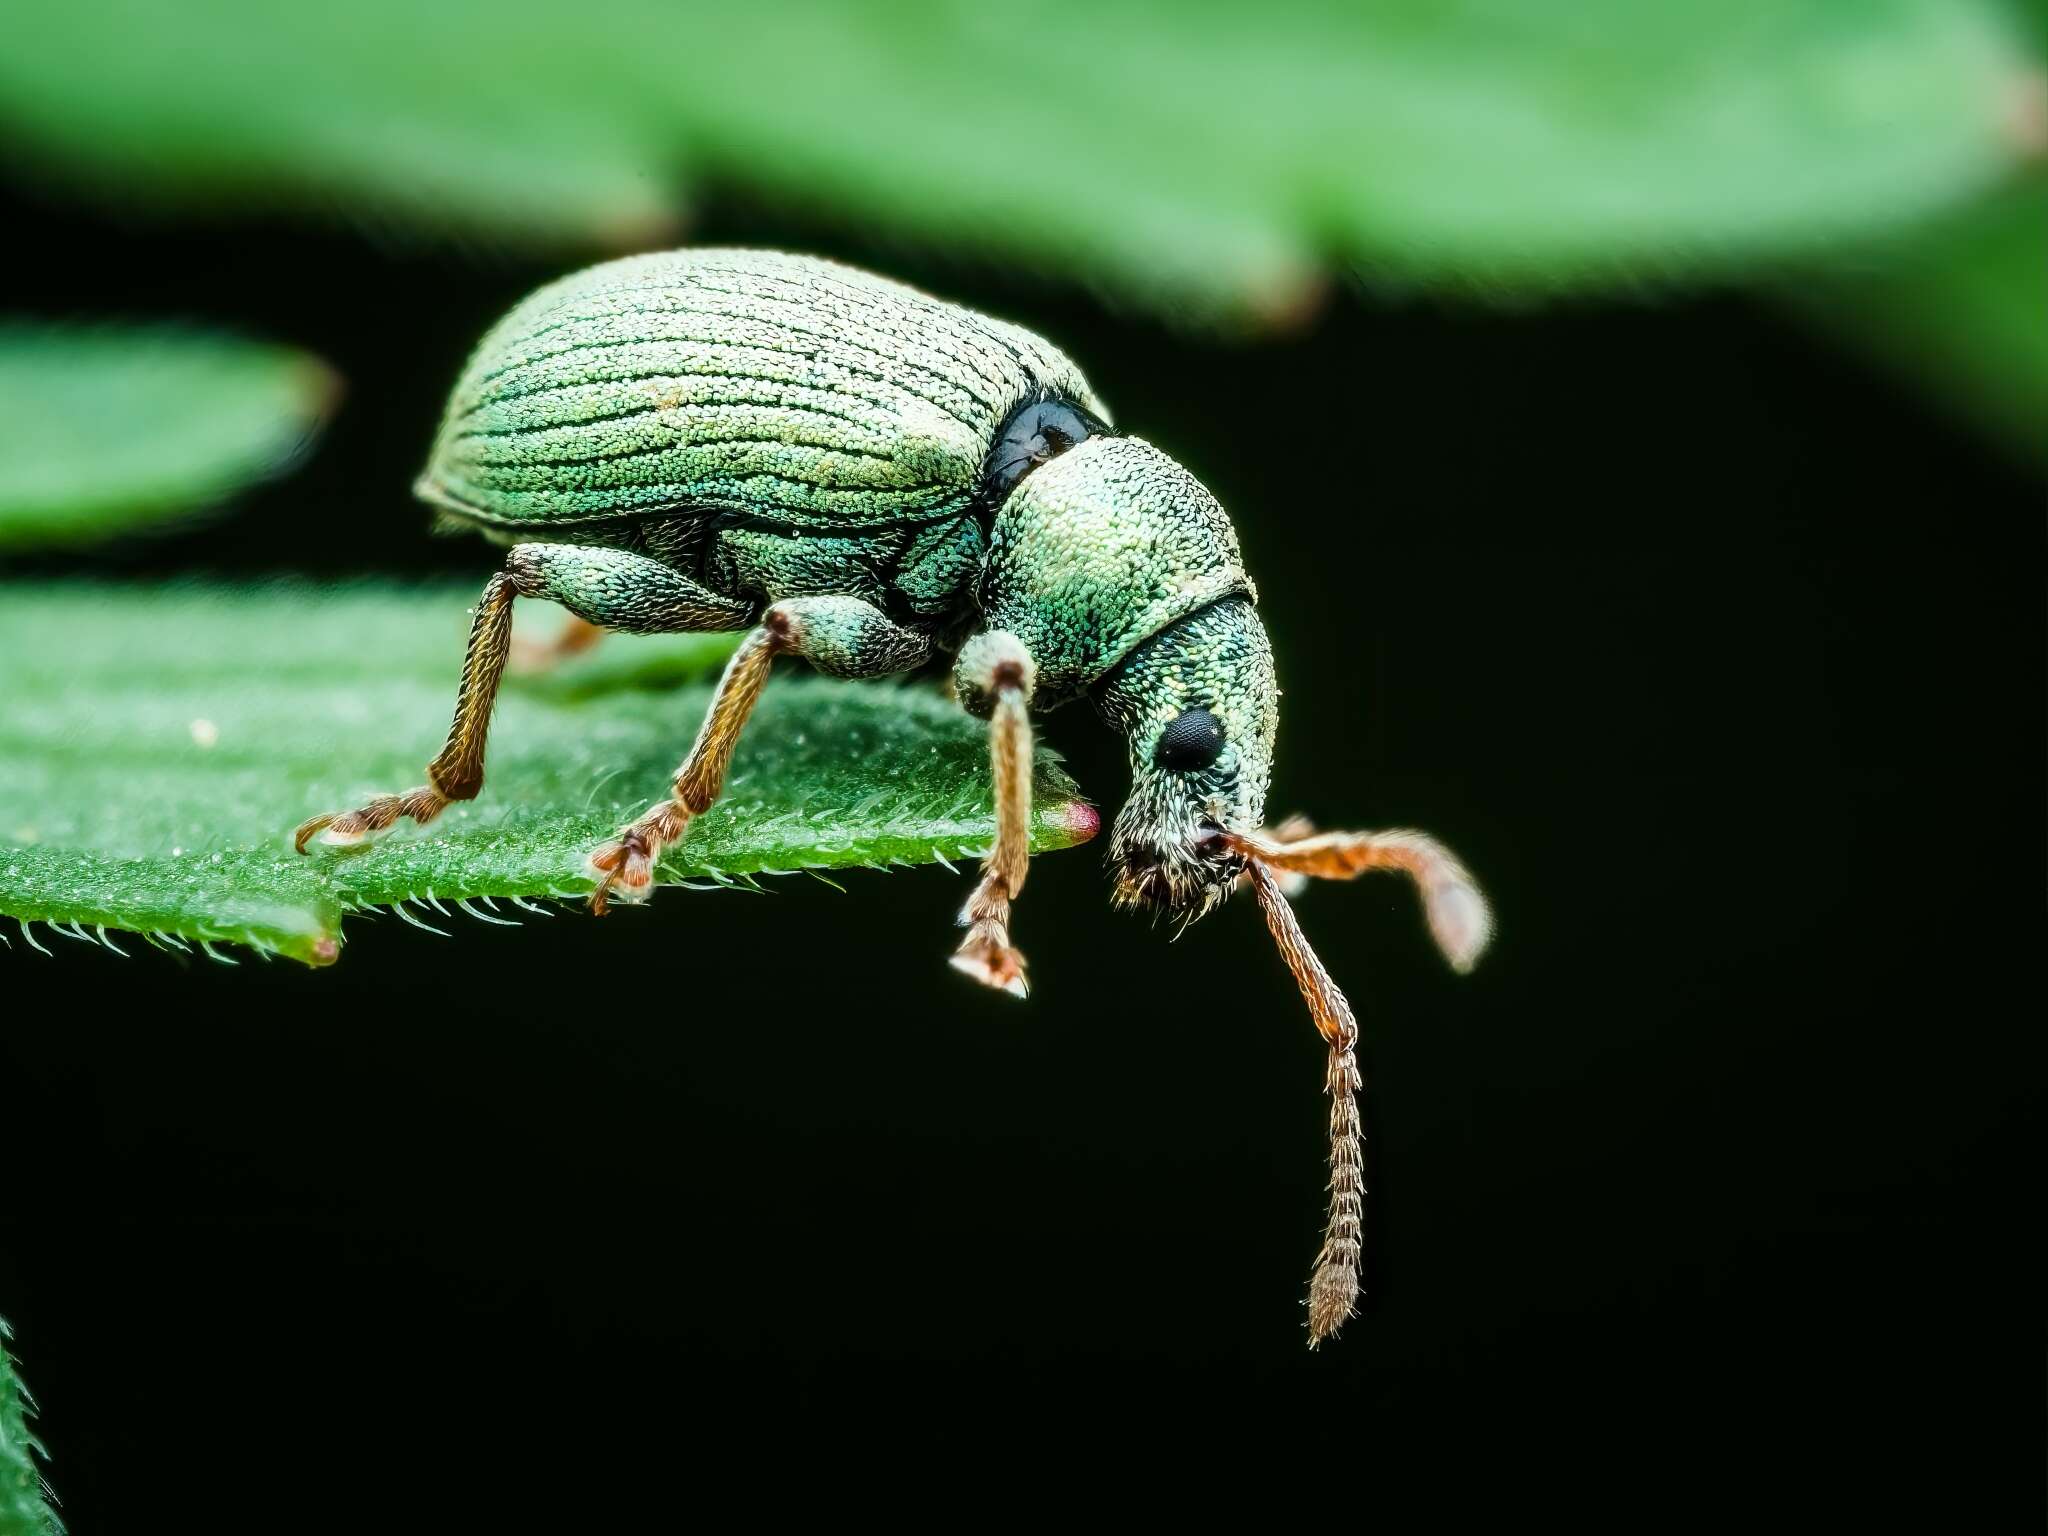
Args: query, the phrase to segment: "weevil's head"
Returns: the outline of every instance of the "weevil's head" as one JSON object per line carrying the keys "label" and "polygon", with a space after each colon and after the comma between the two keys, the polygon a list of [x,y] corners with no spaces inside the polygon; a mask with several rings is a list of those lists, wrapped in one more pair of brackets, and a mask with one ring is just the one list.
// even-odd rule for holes
{"label": "weevil's head", "polygon": [[[1179,463],[1141,438],[1114,435],[1070,406],[1048,400],[1027,406],[1001,438],[991,472],[1021,465],[995,515],[982,591],[986,623],[1020,641],[1035,663],[1035,705],[1043,710],[1086,693],[1127,740],[1133,780],[1130,797],[1115,821],[1109,851],[1119,901],[1193,919],[1226,899],[1244,868],[1244,854],[1227,839],[1260,828],[1278,717],[1273,660],[1230,520],[1213,495]],[[1056,444],[1043,435],[1049,424],[1061,433]],[[1027,432],[1039,434],[1019,448],[1012,442]]]}
{"label": "weevil's head", "polygon": [[1138,648],[1098,684],[1095,696],[1105,718],[1126,736],[1132,772],[1131,794],[1114,821],[1109,851],[1117,902],[1193,920],[1221,906],[1245,870],[1245,856],[1230,842],[1230,834],[1254,834],[1262,824],[1277,726],[1278,693],[1268,639],[1249,599],[1234,595],[1177,619]]}

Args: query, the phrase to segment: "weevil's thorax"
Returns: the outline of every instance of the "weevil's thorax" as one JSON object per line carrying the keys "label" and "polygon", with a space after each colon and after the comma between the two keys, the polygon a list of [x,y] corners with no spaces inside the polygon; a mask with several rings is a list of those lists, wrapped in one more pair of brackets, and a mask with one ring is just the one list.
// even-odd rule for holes
{"label": "weevil's thorax", "polygon": [[987,627],[1015,632],[1037,661],[1036,705],[1046,708],[1082,696],[1142,644],[1187,615],[1230,596],[1254,597],[1230,520],[1208,491],[1180,465],[1141,438],[1093,435],[1033,468],[996,509],[980,597]]}

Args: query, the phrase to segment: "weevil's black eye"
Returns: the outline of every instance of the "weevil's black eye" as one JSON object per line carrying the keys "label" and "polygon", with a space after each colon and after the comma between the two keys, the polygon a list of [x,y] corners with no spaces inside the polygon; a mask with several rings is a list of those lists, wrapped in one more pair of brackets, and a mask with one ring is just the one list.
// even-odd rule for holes
{"label": "weevil's black eye", "polygon": [[1169,723],[1159,739],[1155,752],[1155,764],[1170,771],[1191,771],[1208,767],[1216,760],[1225,741],[1222,722],[1209,711],[1198,707],[1186,710]]}
{"label": "weevil's black eye", "polygon": [[999,503],[1032,469],[1101,431],[1104,425],[1071,404],[1057,399],[1028,402],[1013,413],[998,436],[985,469],[985,497],[991,506]]}

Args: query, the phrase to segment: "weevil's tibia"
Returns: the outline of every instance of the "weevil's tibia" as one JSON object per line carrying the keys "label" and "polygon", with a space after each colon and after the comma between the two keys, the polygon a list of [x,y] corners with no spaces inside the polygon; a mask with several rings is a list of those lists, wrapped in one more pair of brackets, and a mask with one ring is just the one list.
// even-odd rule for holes
{"label": "weevil's tibia", "polygon": [[842,595],[787,599],[769,607],[728,664],[693,748],[674,776],[671,796],[622,830],[617,839],[595,850],[587,863],[598,884],[589,899],[593,912],[603,914],[611,900],[641,900],[649,893],[660,853],[683,837],[691,821],[710,807],[721,793],[739,737],[765,685],[776,655],[796,654],[830,675],[853,678],[893,675],[921,665],[930,655],[931,637],[892,622],[882,610],[861,599]]}
{"label": "weevil's tibia", "polygon": [[1297,983],[1329,1051],[1325,1089],[1330,1098],[1330,1200],[1324,1240],[1313,1270],[1307,1302],[1310,1348],[1333,1336],[1356,1311],[1363,1238],[1364,1198],[1363,1132],[1358,1097],[1363,1085],[1356,1058],[1357,1024],[1347,999],[1328,974],[1303,935],[1274,873],[1256,860],[1247,873],[1272,936]]}
{"label": "weevil's tibia", "polygon": [[378,835],[406,816],[422,825],[431,821],[452,801],[474,798],[483,784],[483,766],[490,719],[510,648],[513,603],[518,593],[517,579],[508,571],[491,577],[476,611],[468,643],[453,722],[441,752],[426,769],[429,784],[398,794],[381,795],[355,811],[314,816],[300,825],[294,833],[295,848],[302,854],[316,834],[329,844],[348,846]]}
{"label": "weevil's tibia", "polygon": [[991,763],[997,827],[996,841],[982,866],[982,877],[963,910],[959,922],[969,930],[951,960],[953,967],[983,983],[1023,998],[1028,992],[1022,953],[1012,945],[1009,930],[1011,903],[1020,892],[1028,874],[1032,795],[1032,736],[1028,713],[1035,671],[1030,653],[1014,635],[994,630],[974,637],[962,648],[954,674],[968,708],[989,713]]}
{"label": "weevil's tibia", "polygon": [[710,807],[722,789],[738,738],[764,687],[775,657],[794,648],[788,615],[772,608],[731,658],[692,749],[674,777],[672,795],[622,830],[618,838],[594,851],[587,862],[598,882],[588,901],[593,912],[602,916],[614,895],[626,900],[643,900],[651,885],[654,867],[663,849],[679,840],[694,817]]}

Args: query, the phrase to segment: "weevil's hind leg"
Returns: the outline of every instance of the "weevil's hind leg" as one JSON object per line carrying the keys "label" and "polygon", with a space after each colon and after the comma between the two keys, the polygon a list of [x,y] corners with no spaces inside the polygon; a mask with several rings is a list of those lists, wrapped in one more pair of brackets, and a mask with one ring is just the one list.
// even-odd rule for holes
{"label": "weevil's hind leg", "polygon": [[695,743],[674,777],[671,796],[622,829],[618,837],[594,851],[587,862],[597,884],[589,900],[593,911],[602,915],[612,900],[641,900],[648,894],[661,851],[681,839],[691,820],[708,809],[722,791],[736,744],[779,654],[799,655],[830,675],[852,678],[892,675],[919,667],[931,654],[930,636],[896,624],[872,604],[848,596],[787,599],[770,607],[729,662]]}
{"label": "weevil's hind leg", "polygon": [[303,854],[314,837],[346,847],[376,837],[404,817],[425,825],[454,801],[473,799],[481,790],[490,718],[510,654],[512,609],[517,596],[559,601],[586,625],[641,632],[737,629],[751,618],[752,604],[716,593],[667,566],[629,552],[564,545],[529,544],[512,548],[504,570],[487,583],[472,626],[453,723],[442,751],[426,769],[428,784],[401,793],[378,796],[354,810],[311,817],[294,832],[295,847]]}
{"label": "weevil's hind leg", "polygon": [[569,659],[593,649],[608,632],[602,627],[572,613],[555,634],[545,640],[535,640],[516,632],[513,638],[508,670],[515,676],[543,675]]}
{"label": "weevil's hind leg", "polygon": [[513,601],[519,592],[515,576],[502,571],[487,583],[472,624],[453,723],[441,753],[427,767],[428,784],[397,794],[380,795],[352,811],[315,815],[295,830],[294,846],[302,855],[316,834],[325,843],[341,846],[358,844],[383,833],[404,816],[422,824],[432,821],[452,800],[472,798],[481,787],[489,720],[509,652]]}
{"label": "weevil's hind leg", "polygon": [[1021,997],[1027,995],[1023,956],[1010,941],[1010,906],[1028,875],[1032,795],[1032,738],[1028,712],[1035,672],[1031,655],[1018,638],[1001,630],[974,636],[961,651],[954,674],[963,701],[972,711],[988,713],[997,827],[996,840],[982,867],[982,877],[960,916],[968,931],[951,960],[953,967],[983,983]]}

